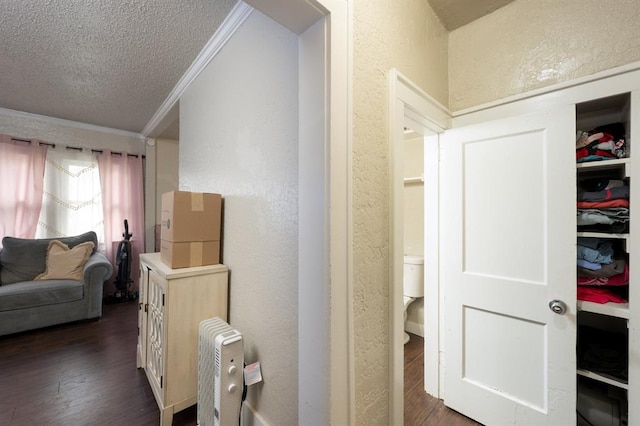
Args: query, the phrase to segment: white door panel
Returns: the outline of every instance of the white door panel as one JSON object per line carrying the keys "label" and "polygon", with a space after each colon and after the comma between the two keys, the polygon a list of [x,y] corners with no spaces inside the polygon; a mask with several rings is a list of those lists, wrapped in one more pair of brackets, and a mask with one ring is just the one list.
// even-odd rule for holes
{"label": "white door panel", "polygon": [[[545,264],[543,237],[545,198],[545,191],[540,183],[544,181],[544,170],[541,166],[544,152],[543,139],[539,131],[500,137],[462,144],[463,189],[462,200],[465,211],[463,218],[463,239],[465,243],[464,270],[469,273],[488,274],[539,282],[543,281]],[[510,262],[504,262],[508,255]],[[517,207],[524,204],[523,209]]]}
{"label": "white door panel", "polygon": [[[576,379],[575,370],[576,299],[575,292],[575,111],[571,106],[546,113],[507,119],[448,131],[444,135],[442,167],[443,237],[443,274],[445,298],[445,404],[486,425],[575,424]],[[553,299],[563,300],[570,308],[565,315],[554,314],[547,305]]]}

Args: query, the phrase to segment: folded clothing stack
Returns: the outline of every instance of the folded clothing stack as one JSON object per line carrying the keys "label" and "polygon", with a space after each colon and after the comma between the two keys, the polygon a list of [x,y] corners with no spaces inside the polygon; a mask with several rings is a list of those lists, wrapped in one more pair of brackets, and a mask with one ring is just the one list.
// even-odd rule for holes
{"label": "folded clothing stack", "polygon": [[578,231],[590,231],[616,233],[623,233],[628,232],[629,212],[629,187],[625,181],[603,178],[582,180],[579,184],[577,195],[577,219]]}
{"label": "folded clothing stack", "polygon": [[625,127],[623,123],[618,122],[597,127],[589,131],[577,131],[576,138],[576,159],[579,163],[583,162],[598,161],[611,159],[624,158],[628,157],[628,151],[625,136]]}
{"label": "folded clothing stack", "polygon": [[620,254],[615,250],[613,241],[599,238],[578,238],[577,251],[577,268],[578,300],[582,300],[600,303],[612,302],[617,303],[626,303],[625,297],[628,292],[629,272],[626,256]]}

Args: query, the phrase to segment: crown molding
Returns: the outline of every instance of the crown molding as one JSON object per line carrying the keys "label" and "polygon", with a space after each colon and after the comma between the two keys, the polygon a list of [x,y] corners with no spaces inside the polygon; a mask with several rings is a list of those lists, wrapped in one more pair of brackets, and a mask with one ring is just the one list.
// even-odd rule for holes
{"label": "crown molding", "polygon": [[242,24],[255,9],[242,1],[239,1],[226,18],[198,55],[194,61],[141,132],[142,136],[149,136],[157,128],[178,102],[180,98],[186,90],[235,33]]}
{"label": "crown molding", "polygon": [[145,138],[141,134],[124,130],[101,126],[75,121],[37,114],[14,110],[4,108],[0,108],[0,115],[9,117],[22,118],[32,120],[37,120],[58,126],[64,126],[82,130],[94,131],[104,133],[143,140]]}

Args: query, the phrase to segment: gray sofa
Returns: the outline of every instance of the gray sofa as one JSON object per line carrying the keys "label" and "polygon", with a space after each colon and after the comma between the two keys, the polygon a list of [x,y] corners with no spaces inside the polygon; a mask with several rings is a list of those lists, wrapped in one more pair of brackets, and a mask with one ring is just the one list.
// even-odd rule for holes
{"label": "gray sofa", "polygon": [[[82,280],[58,279],[34,280],[47,269],[47,250],[52,239],[23,239],[4,236],[0,253],[0,336],[33,329],[74,321],[101,317],[102,311],[103,283],[112,276],[113,267],[104,254],[93,249],[82,270]],[[97,237],[93,231],[78,236],[55,239],[64,243],[70,249],[86,241],[91,241],[97,247]]]}

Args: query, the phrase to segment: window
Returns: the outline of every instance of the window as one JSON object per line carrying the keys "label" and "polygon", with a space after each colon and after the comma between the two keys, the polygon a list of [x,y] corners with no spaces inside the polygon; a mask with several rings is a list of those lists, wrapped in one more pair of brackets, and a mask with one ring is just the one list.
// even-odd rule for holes
{"label": "window", "polygon": [[102,197],[97,159],[95,153],[72,150],[48,149],[44,174],[44,191],[41,211],[37,227],[36,238],[54,238],[72,235],[77,235],[91,230],[97,233],[99,245],[98,250],[104,250],[104,227]]}

